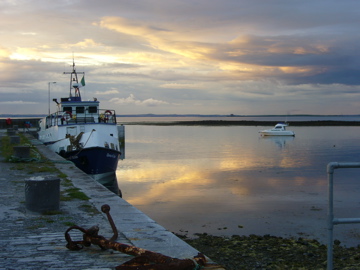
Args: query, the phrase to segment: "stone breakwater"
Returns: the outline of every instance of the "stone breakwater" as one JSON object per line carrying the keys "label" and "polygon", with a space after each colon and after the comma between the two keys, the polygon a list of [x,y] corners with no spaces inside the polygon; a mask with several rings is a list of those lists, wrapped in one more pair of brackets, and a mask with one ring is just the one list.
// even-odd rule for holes
{"label": "stone breakwater", "polygon": [[[110,250],[102,250],[97,246],[86,247],[79,251],[71,251],[66,248],[65,231],[71,226],[76,224],[86,229],[96,225],[100,228],[99,234],[108,239],[113,235],[105,214],[100,212],[102,204],[108,204],[111,208],[110,212],[119,231],[118,242],[143,248],[169,256],[179,258],[190,258],[197,255],[198,251],[161,226],[121,198],[114,194],[70,163],[66,162],[59,156],[52,152],[37,140],[29,137],[36,150],[47,160],[55,166],[57,171],[46,171],[46,164],[33,162],[29,163],[12,163],[4,162],[4,158],[0,157],[0,168],[1,172],[0,181],[1,185],[0,194],[0,249],[1,253],[0,262],[0,270],[11,269],[111,269],[129,260],[132,256]],[[30,177],[45,176],[51,174],[66,175],[66,181],[61,180],[60,191],[64,198],[60,202],[60,210],[54,213],[41,214],[27,210],[25,206],[24,181]],[[84,193],[88,199],[71,198],[68,194],[74,190],[78,190]],[[73,241],[82,240],[82,235],[73,235]],[[4,130],[0,136],[5,136]]]}

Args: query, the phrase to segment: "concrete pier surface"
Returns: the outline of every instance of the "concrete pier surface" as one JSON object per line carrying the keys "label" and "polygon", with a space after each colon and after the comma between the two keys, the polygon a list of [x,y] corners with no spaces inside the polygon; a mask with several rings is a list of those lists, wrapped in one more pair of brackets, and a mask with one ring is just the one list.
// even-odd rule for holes
{"label": "concrete pier surface", "polygon": [[[109,240],[113,234],[105,214],[100,211],[102,205],[107,204],[111,207],[110,213],[119,232],[117,242],[123,243],[166,255],[172,257],[182,259],[194,258],[199,252],[121,198],[114,194],[70,163],[51,151],[39,141],[26,134],[34,148],[43,156],[41,161],[12,163],[5,162],[4,157],[0,154],[0,255],[0,270],[7,269],[113,269],[134,257],[114,250],[103,250],[96,246],[85,247],[77,252],[66,249],[65,231],[72,225],[77,225],[86,229],[96,225],[100,228],[99,234]],[[60,187],[61,197],[59,211],[54,211],[47,213],[38,213],[27,210],[25,202],[25,180],[31,177],[59,177],[60,173],[62,177]],[[77,190],[85,194],[88,198],[78,198],[70,195]],[[73,241],[82,241],[82,233],[75,233],[71,236]],[[202,269],[225,269],[211,262],[208,266]],[[57,168],[48,170],[45,160]],[[7,136],[5,129],[0,131],[0,137]]]}

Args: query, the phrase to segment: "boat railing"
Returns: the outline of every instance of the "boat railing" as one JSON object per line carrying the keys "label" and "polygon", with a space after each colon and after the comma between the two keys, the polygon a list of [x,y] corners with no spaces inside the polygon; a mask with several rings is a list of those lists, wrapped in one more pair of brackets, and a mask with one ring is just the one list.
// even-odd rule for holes
{"label": "boat railing", "polygon": [[98,109],[96,113],[77,113],[79,114],[68,112],[69,111],[61,112],[57,112],[50,115],[46,117],[46,128],[54,126],[70,125],[79,124],[117,124],[115,110]]}

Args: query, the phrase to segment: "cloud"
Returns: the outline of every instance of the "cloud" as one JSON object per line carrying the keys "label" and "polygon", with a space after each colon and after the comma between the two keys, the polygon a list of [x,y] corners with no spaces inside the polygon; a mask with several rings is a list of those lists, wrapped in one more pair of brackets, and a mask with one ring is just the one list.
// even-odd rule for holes
{"label": "cloud", "polygon": [[139,21],[131,21],[121,17],[105,17],[98,23],[101,27],[132,36],[136,36],[140,38],[149,46],[153,49],[172,53],[193,59],[202,58],[204,54],[209,53],[213,48],[199,42],[189,40],[186,34],[170,29],[163,28]]}
{"label": "cloud", "polygon": [[0,101],[0,104],[15,105],[22,105],[35,104],[39,104],[39,102],[24,101],[20,100],[18,101]]}
{"label": "cloud", "polygon": [[[344,66],[352,69],[346,70],[346,74],[355,74],[359,68],[353,64],[355,59],[360,59],[360,54],[356,51],[352,51],[353,55],[349,54],[351,50],[348,44],[360,43],[360,40],[338,39],[338,32],[320,34],[311,32],[299,34],[295,32],[291,34],[276,34],[272,35],[254,34],[240,35],[228,41],[222,42],[200,42],[200,38],[188,33],[183,27],[177,27],[170,22],[165,29],[160,21],[155,25],[139,20],[131,20],[121,17],[103,17],[99,23],[101,27],[141,39],[143,43],[155,50],[158,55],[165,51],[171,55],[177,55],[177,59],[172,56],[172,63],[179,63],[188,61],[188,64],[195,66],[207,64],[207,69],[219,67],[230,76],[235,76],[239,80],[244,80],[265,78],[271,78],[293,84],[313,83],[317,80],[323,84],[330,84],[338,82],[351,85],[360,83],[360,78],[352,75],[346,77],[339,68],[344,69]],[[321,23],[318,19],[304,25],[312,29]],[[270,22],[276,24],[282,20],[273,18]],[[145,60],[148,53],[143,52],[142,57]],[[276,12],[272,8],[270,12]],[[344,52],[343,48],[348,48]],[[334,76],[336,72],[339,76]]]}
{"label": "cloud", "polygon": [[[48,81],[56,81],[51,94],[68,93],[68,78],[62,75],[64,71],[71,71],[73,53],[78,71],[85,71],[87,85],[83,95],[105,97],[113,103],[105,105],[130,104],[139,106],[127,107],[128,111],[158,113],[170,111],[174,113],[215,113],[264,113],[272,111],[286,111],[288,107],[314,113],[327,113],[334,108],[334,113],[358,112],[356,100],[360,100],[359,84],[360,40],[358,33],[360,18],[357,11],[360,6],[359,2],[350,0],[338,1],[275,1],[231,0],[223,2],[215,0],[182,1],[140,0],[130,2],[107,0],[106,4],[93,0],[61,1],[52,5],[45,5],[39,0],[24,1],[4,1],[0,3],[0,91],[3,101],[24,100],[37,101],[41,104],[47,104]],[[43,112],[41,106],[24,106],[23,111]],[[0,110],[9,110],[12,105],[3,105]],[[86,3],[86,12],[79,11]]]}
{"label": "cloud", "polygon": [[158,100],[152,98],[144,100],[142,100],[136,99],[134,95],[132,94],[130,94],[130,96],[126,98],[113,98],[109,101],[116,104],[130,104],[143,106],[147,106],[151,107],[160,105],[169,104],[169,103],[164,101]]}
{"label": "cloud", "polygon": [[92,39],[84,39],[84,40],[73,45],[75,47],[81,47],[85,48],[88,47],[92,47],[101,46],[101,44],[97,43]]}
{"label": "cloud", "polygon": [[96,91],[95,94],[98,95],[107,95],[118,94],[119,92],[119,91],[115,89],[110,89],[112,90],[104,91]]}
{"label": "cloud", "polygon": [[168,84],[164,84],[160,85],[161,88],[176,89],[200,89],[204,87],[202,84],[198,83],[199,84],[181,83],[166,83]]}

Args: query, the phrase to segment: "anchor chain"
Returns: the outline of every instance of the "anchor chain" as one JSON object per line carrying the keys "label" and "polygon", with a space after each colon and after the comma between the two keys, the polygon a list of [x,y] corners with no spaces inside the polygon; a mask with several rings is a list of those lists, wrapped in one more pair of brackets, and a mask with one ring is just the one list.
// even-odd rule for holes
{"label": "anchor chain", "polygon": [[[158,253],[141,248],[121,243],[115,241],[118,236],[118,232],[110,213],[110,206],[106,204],[101,207],[101,211],[106,214],[108,220],[113,231],[113,235],[109,240],[98,234],[99,230],[99,226],[94,226],[88,229],[77,226],[72,226],[65,231],[65,238],[67,242],[66,247],[70,250],[81,250],[84,246],[88,248],[91,244],[98,245],[102,250],[110,249],[121,252],[126,254],[135,256],[136,257],[116,267],[117,270],[166,270],[170,269],[177,270],[194,270],[201,269],[206,263],[206,259],[204,255],[200,253],[192,259],[180,259],[174,258]],[[72,241],[69,231],[78,230],[83,233],[83,241]]]}

